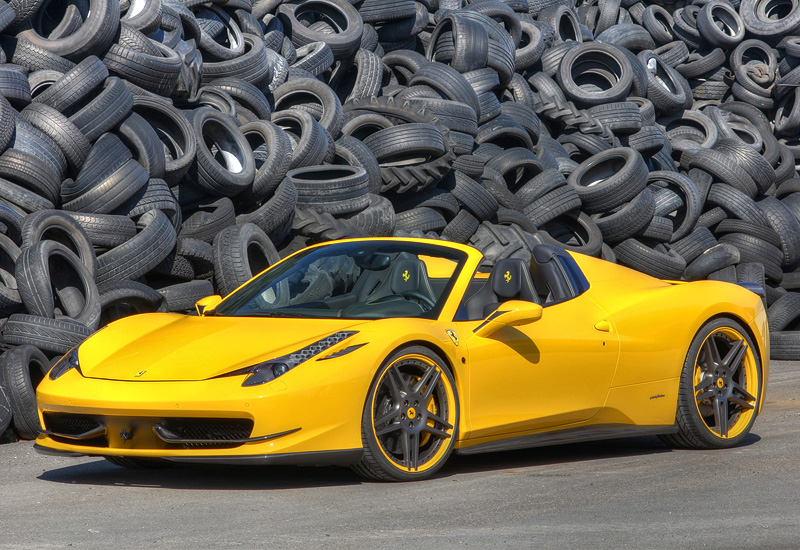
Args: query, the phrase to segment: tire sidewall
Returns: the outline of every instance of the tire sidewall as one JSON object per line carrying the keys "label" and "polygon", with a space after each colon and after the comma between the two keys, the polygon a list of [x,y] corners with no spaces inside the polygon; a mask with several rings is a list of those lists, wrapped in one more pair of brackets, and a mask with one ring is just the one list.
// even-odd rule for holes
{"label": "tire sidewall", "polygon": [[[680,381],[679,402],[678,406],[683,408],[687,412],[692,423],[690,427],[691,433],[704,444],[704,448],[726,448],[738,446],[749,433],[756,419],[760,408],[763,389],[763,371],[758,349],[748,331],[739,323],[729,318],[721,317],[707,322],[698,332],[691,343],[686,358]],[[757,397],[754,405],[755,413],[740,434],[732,438],[724,439],[714,434],[706,425],[700,414],[695,400],[694,379],[695,364],[703,344],[714,331],[726,327],[736,330],[744,339],[753,354],[757,376],[757,391],[752,393]]]}
{"label": "tire sidewall", "polygon": [[[390,355],[381,365],[374,377],[369,389],[365,402],[362,419],[362,439],[365,445],[365,452],[369,452],[385,478],[397,481],[415,481],[427,478],[436,473],[446,462],[451,454],[457,438],[460,419],[460,408],[457,387],[453,376],[445,361],[437,354],[428,348],[420,346],[410,346],[398,350]],[[453,432],[447,443],[447,448],[436,464],[422,471],[410,472],[400,469],[396,464],[385,457],[374,432],[372,414],[376,393],[383,378],[388,369],[404,356],[422,355],[434,362],[441,370],[443,375],[452,388],[453,402],[448,404],[454,411]]]}

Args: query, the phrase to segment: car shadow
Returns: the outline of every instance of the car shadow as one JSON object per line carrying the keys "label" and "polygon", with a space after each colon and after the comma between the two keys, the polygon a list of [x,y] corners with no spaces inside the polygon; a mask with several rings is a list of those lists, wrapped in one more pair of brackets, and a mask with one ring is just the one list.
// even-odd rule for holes
{"label": "car shadow", "polygon": [[[341,467],[241,466],[177,464],[173,466],[159,469],[125,469],[100,459],[74,465],[48,470],[37,476],[39,480],[55,483],[126,487],[159,488],[185,490],[249,490],[254,491],[357,485],[367,483],[350,469]],[[454,455],[433,479],[485,472],[626,457],[644,456],[674,451],[655,436],[637,437],[472,455]],[[760,436],[750,433],[739,446],[748,446],[761,440]]]}

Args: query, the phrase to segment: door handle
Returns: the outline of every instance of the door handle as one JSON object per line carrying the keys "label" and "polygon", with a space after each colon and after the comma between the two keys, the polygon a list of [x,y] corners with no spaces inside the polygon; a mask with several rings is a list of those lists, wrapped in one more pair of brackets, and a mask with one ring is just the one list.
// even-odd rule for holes
{"label": "door handle", "polygon": [[597,322],[594,326],[595,329],[599,331],[606,332],[611,332],[612,330],[611,325],[607,320],[604,320]]}

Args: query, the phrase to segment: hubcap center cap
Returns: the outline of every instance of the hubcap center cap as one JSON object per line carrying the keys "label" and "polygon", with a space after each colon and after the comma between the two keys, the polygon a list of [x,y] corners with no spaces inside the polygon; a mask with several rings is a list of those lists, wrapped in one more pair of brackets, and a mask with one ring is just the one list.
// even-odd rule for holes
{"label": "hubcap center cap", "polygon": [[416,413],[417,415],[415,408],[411,407],[410,407],[407,412],[407,414],[408,418],[413,420],[416,416]]}

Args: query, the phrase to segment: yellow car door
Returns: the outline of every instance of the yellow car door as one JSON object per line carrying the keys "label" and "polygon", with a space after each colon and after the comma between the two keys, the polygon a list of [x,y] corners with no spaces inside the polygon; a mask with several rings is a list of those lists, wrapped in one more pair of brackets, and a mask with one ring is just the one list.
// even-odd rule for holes
{"label": "yellow car door", "polygon": [[545,307],[541,319],[521,326],[505,326],[487,337],[477,337],[472,332],[481,322],[463,322],[461,334],[471,334],[464,340],[469,352],[469,439],[516,434],[520,435],[546,428],[572,424],[590,419],[603,407],[614,375],[619,353],[619,340],[608,315],[585,294],[570,300]]}

